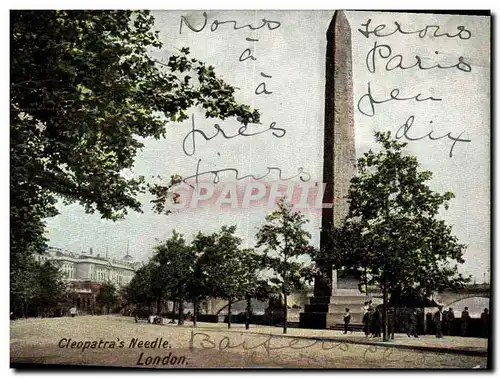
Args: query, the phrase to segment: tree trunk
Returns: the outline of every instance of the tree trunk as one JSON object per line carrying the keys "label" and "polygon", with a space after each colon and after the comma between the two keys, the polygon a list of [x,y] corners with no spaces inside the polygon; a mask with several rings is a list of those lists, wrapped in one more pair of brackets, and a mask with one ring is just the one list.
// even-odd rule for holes
{"label": "tree trunk", "polygon": [[232,299],[229,299],[228,308],[228,328],[231,328],[231,311],[232,303]]}
{"label": "tree trunk", "polygon": [[250,321],[251,303],[251,297],[247,295],[246,300],[245,319],[245,329],[249,330]]}
{"label": "tree trunk", "polygon": [[173,300],[172,317],[172,322],[175,322],[177,307],[177,302],[175,298]]}
{"label": "tree trunk", "polygon": [[157,315],[160,315],[161,311],[161,302],[162,298],[160,297],[157,298],[157,304],[156,302],[157,308]]}
{"label": "tree trunk", "polygon": [[198,307],[198,300],[196,299],[194,299],[193,304],[193,316],[192,320],[193,322],[193,326],[196,327],[197,325]]}
{"label": "tree trunk", "polygon": [[287,332],[287,317],[288,313],[287,298],[286,292],[284,292],[284,316],[283,333],[286,334]]}
{"label": "tree trunk", "polygon": [[178,325],[182,325],[184,324],[184,320],[183,311],[184,313],[183,302],[184,300],[182,290],[181,291],[181,292],[179,300],[179,320]]}
{"label": "tree trunk", "polygon": [[383,311],[382,315],[383,327],[383,341],[387,341],[389,340],[388,329],[388,303],[387,286],[386,282],[384,282],[383,289]]}

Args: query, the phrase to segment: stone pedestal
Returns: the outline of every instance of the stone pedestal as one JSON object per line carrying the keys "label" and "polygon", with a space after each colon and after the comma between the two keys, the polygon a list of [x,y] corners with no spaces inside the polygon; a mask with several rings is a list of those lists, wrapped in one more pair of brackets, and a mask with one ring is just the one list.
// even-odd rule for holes
{"label": "stone pedestal", "polygon": [[350,286],[353,284],[347,281],[347,283],[337,279],[337,271],[332,271],[332,287],[330,296],[314,296],[309,298],[309,304],[305,305],[304,312],[300,314],[300,321],[299,326],[302,328],[324,329],[333,326],[344,323],[343,317],[346,308],[349,308],[351,315],[351,324],[362,324],[362,308],[367,300],[368,302],[371,298],[357,289],[352,288],[344,289],[337,286]]}

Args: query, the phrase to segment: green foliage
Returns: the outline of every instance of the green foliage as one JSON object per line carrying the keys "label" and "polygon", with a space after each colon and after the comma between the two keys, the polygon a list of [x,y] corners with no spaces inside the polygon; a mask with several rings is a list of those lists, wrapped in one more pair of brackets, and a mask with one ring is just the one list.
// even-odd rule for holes
{"label": "green foliage", "polygon": [[263,247],[264,251],[263,262],[263,266],[270,270],[271,277],[269,281],[277,290],[283,294],[285,305],[285,310],[284,333],[286,333],[287,327],[287,295],[289,295],[292,289],[304,289],[305,283],[313,280],[315,272],[311,264],[307,264],[301,261],[300,258],[313,255],[314,249],[309,245],[310,234],[302,228],[308,222],[302,213],[293,211],[290,204],[286,200],[281,199],[278,204],[278,208],[269,214],[266,218],[266,223],[257,231],[257,241],[256,248]]}
{"label": "green foliage", "polygon": [[340,231],[343,235],[340,244],[344,244],[344,254],[341,259],[342,265],[367,270],[365,282],[369,285],[385,285],[389,288],[402,291],[418,289],[426,296],[437,290],[460,287],[467,281],[458,271],[457,265],[451,265],[452,261],[463,263],[462,257],[465,245],[459,243],[456,237],[452,235],[452,228],[437,217],[441,208],[448,209],[448,202],[455,196],[450,192],[440,194],[432,191],[426,183],[432,178],[432,172],[418,170],[419,165],[415,157],[404,154],[405,144],[390,139],[390,133],[377,133],[376,138],[383,148],[380,153],[367,152],[357,162],[358,175],[352,179],[348,197],[350,205],[345,229]]}
{"label": "green foliage", "polygon": [[149,306],[159,297],[163,296],[163,290],[161,280],[158,279],[159,271],[159,267],[155,264],[150,262],[136,271],[134,276],[129,284],[126,288],[126,298],[129,303],[132,303]]}
{"label": "green foliage", "polygon": [[174,230],[171,238],[155,247],[155,253],[149,264],[139,269],[127,288],[127,298],[131,303],[150,305],[153,301],[165,298],[178,301],[189,300],[196,305],[209,298],[224,298],[231,302],[241,299],[248,299],[252,298],[265,299],[274,291],[267,280],[259,276],[262,266],[262,257],[253,250],[241,248],[241,239],[235,236],[236,226],[223,226],[220,231],[207,235],[200,232],[194,236],[191,243],[187,244],[183,236]]}
{"label": "green foliage", "polygon": [[[142,211],[137,195],[148,190],[144,178],[126,178],[122,173],[132,167],[137,153],[143,146],[141,138],[160,138],[165,136],[167,123],[186,120],[189,107],[196,106],[204,110],[206,117],[236,117],[244,123],[258,122],[259,116],[257,112],[234,101],[235,89],[216,76],[214,68],[189,56],[189,50],[184,48],[163,63],[152,57],[162,46],[158,32],[153,30],[154,20],[148,11],[37,11],[11,11],[11,102],[10,106],[11,166],[11,233],[12,269],[16,269],[17,260],[23,255],[45,250],[44,218],[57,214],[55,206],[57,196],[67,203],[78,202],[90,213],[98,212],[106,219],[118,219],[126,215],[128,210]],[[149,188],[160,200],[154,205],[157,211],[163,211],[162,202],[169,200],[160,186],[154,185]]]}
{"label": "green foliage", "polygon": [[309,242],[311,235],[302,228],[308,222],[302,213],[293,211],[289,203],[284,200],[280,200],[278,204],[278,209],[270,213],[266,218],[266,223],[258,230],[256,248],[264,247],[263,265],[267,268],[271,269],[272,277],[270,280],[284,294],[289,295],[292,289],[303,289],[306,282],[310,282],[313,278],[314,273],[311,265],[300,261],[299,258],[311,255],[314,249],[310,246]]}
{"label": "green foliage", "polygon": [[331,229],[330,236],[331,249],[321,252],[321,259],[332,262],[337,269],[362,271],[361,286],[378,285],[383,293],[384,311],[383,340],[387,340],[388,324],[387,320],[388,296],[394,294],[394,302],[401,298],[419,298],[419,303],[423,303],[434,291],[442,291],[447,288],[456,289],[464,285],[468,280],[458,273],[457,263],[464,263],[462,256],[465,248],[452,233],[452,228],[443,221],[438,218],[441,208],[448,209],[448,202],[455,196],[450,191],[443,194],[432,191],[428,185],[433,173],[426,171],[420,171],[417,159],[404,153],[405,144],[391,139],[390,134],[378,132],[374,135],[383,148],[378,154],[370,150],[358,159],[357,175],[352,178],[348,194],[349,212],[343,227]]}
{"label": "green foliage", "polygon": [[223,226],[220,232],[211,234],[207,236],[200,233],[196,235],[193,241],[193,247],[200,255],[198,262],[198,270],[196,276],[196,281],[204,288],[206,293],[214,297],[224,298],[232,301],[243,297],[245,286],[248,282],[248,273],[245,261],[250,258],[250,251],[240,249],[241,239],[235,236],[236,226],[229,227]]}
{"label": "green foliage", "polygon": [[53,264],[49,261],[47,261],[39,266],[37,277],[38,275],[39,288],[37,302],[40,307],[54,308],[63,298],[66,292],[66,285],[62,279],[62,274],[59,270],[59,267]]}
{"label": "green foliage", "polygon": [[196,258],[195,254],[191,247],[187,244],[183,236],[174,230],[171,238],[154,247],[155,253],[151,261],[157,265],[157,277],[155,278],[164,294],[169,296],[174,299],[184,300],[186,298],[187,290],[193,277],[195,257]]}
{"label": "green foliage", "polygon": [[383,148],[377,154],[371,150],[358,159],[358,174],[352,178],[348,195],[349,211],[343,227],[331,229],[329,241],[332,248],[320,252],[322,259],[331,262],[337,269],[348,270],[357,270],[362,273],[361,286],[378,285],[383,293],[383,330],[384,340],[388,340],[388,323],[387,312],[390,293],[392,302],[400,302],[411,297],[415,305],[422,304],[435,291],[442,291],[447,288],[457,289],[468,281],[458,271],[457,263],[464,263],[462,256],[465,248],[452,233],[451,227],[438,217],[441,208],[448,209],[448,202],[455,196],[450,191],[443,194],[432,191],[428,185],[433,173],[426,171],[420,171],[417,159],[404,153],[405,144],[391,139],[390,134],[378,132],[374,135]]}
{"label": "green foliage", "polygon": [[96,298],[97,303],[101,306],[105,306],[109,314],[111,308],[119,302],[119,298],[116,287],[112,283],[108,282],[102,285]]}
{"label": "green foliage", "polygon": [[66,290],[66,286],[64,282],[57,266],[48,261],[43,264],[36,262],[33,257],[29,256],[18,262],[19,266],[18,269],[11,271],[11,279],[10,302],[11,311],[18,316],[35,316],[45,314],[53,310],[63,300]]}

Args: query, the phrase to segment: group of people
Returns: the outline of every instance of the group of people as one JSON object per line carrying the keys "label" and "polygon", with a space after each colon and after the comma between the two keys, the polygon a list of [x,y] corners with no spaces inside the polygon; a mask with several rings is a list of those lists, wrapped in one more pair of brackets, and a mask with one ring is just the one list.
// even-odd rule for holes
{"label": "group of people", "polygon": [[[443,330],[446,335],[450,335],[452,331],[453,325],[455,321],[454,309],[450,307],[448,311],[443,311],[443,307],[440,305],[434,315],[434,322],[436,326],[436,337],[441,338],[443,337]],[[471,318],[467,307],[465,307],[461,314],[460,321],[460,334],[463,338],[467,333],[468,326]],[[487,337],[489,332],[489,311],[486,307],[481,315],[481,328],[483,336]]]}
{"label": "group of people", "polygon": [[[436,337],[440,338],[443,337],[443,328],[446,335],[451,335],[452,326],[455,320],[454,312],[453,308],[450,307],[448,311],[443,311],[442,305],[441,307],[440,305],[434,315],[434,322],[436,326]],[[465,335],[470,317],[467,306],[464,310],[462,313],[461,324],[461,335],[465,337]]]}
{"label": "group of people", "polygon": [[[396,328],[406,331],[408,337],[418,337],[417,324],[420,310],[418,309],[397,311],[395,308],[391,307],[388,310],[388,337],[393,340]],[[362,320],[364,327],[364,332],[366,337],[381,337],[383,324],[382,305],[374,307],[368,301],[362,309]]]}
{"label": "group of people", "polygon": [[[397,328],[401,332],[406,332],[408,337],[419,337],[418,332],[418,323],[421,316],[421,309],[415,308],[405,308],[396,309],[391,306],[388,310],[388,335],[390,339],[394,339],[394,334]],[[362,320],[364,327],[364,332],[366,337],[381,337],[383,324],[382,305],[372,306],[371,302],[366,302],[362,310]],[[433,320],[436,327],[436,337],[441,338],[443,334],[451,335],[455,321],[455,317],[454,310],[450,307],[448,311],[444,311],[441,305],[433,316]],[[465,307],[461,314],[460,323],[460,335],[465,337],[470,320],[470,315],[467,307]],[[488,336],[489,328],[489,314],[488,309],[484,309],[481,318],[483,336]],[[351,314],[348,307],[344,315],[344,334],[353,330],[350,328]]]}

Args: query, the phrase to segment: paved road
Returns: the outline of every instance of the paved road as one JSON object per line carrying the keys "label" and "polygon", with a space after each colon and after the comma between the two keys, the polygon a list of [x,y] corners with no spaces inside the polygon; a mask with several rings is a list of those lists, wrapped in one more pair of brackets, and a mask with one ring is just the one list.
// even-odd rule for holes
{"label": "paved road", "polygon": [[[28,363],[115,366],[146,368],[192,368],[196,367],[213,368],[217,367],[316,368],[486,368],[487,357],[394,348],[383,345],[362,345],[351,342],[365,338],[358,334],[343,336],[340,331],[289,329],[288,337],[279,337],[281,329],[274,327],[253,327],[247,332],[242,325],[234,325],[230,331],[225,324],[201,323],[195,328],[189,323],[184,326],[170,325],[151,325],[144,322],[136,324],[132,318],[113,316],[83,316],[74,318],[32,319],[11,321],[11,363]],[[446,343],[450,346],[462,342],[474,348],[484,348],[487,341],[479,339],[440,340],[430,337],[410,340],[404,335],[399,335],[394,343],[422,345],[436,343]],[[345,338],[345,342],[328,340],[329,337]],[[323,341],[306,337],[324,337]]]}

